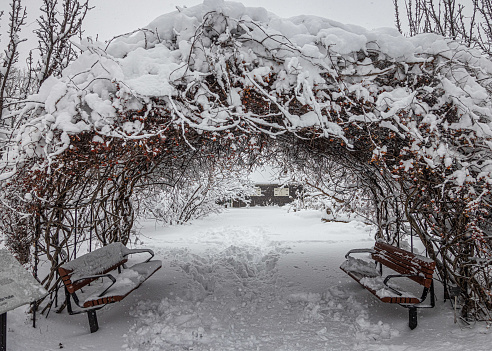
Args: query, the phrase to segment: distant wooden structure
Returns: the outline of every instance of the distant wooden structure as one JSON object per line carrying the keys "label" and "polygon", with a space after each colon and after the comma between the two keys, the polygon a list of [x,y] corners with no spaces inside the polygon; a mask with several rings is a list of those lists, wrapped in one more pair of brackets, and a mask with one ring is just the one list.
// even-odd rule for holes
{"label": "distant wooden structure", "polygon": [[296,184],[282,185],[270,183],[263,184],[255,184],[256,194],[248,198],[247,202],[238,200],[232,202],[232,207],[260,206],[283,206],[294,201],[296,199],[302,196],[303,189],[302,185]]}

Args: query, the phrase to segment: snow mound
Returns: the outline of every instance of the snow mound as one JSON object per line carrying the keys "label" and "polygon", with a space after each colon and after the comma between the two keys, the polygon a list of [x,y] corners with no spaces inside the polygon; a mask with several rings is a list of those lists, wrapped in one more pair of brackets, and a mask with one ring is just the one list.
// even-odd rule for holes
{"label": "snow mound", "polygon": [[[199,302],[180,299],[164,299],[159,303],[141,301],[130,313],[137,321],[130,329],[126,337],[125,350],[132,351],[183,350],[207,350],[211,349],[232,350],[312,350],[313,345],[318,351],[320,343],[328,342],[337,349],[346,350],[377,340],[388,340],[399,336],[399,331],[380,321],[375,323],[369,318],[367,308],[345,292],[333,287],[324,294],[305,292],[291,294],[285,298],[268,296],[245,305],[239,296],[210,296]],[[342,338],[350,341],[344,345],[335,344]]]}
{"label": "snow mound", "polygon": [[[368,341],[384,339],[389,339],[399,336],[399,331],[390,327],[390,325],[381,321],[374,323],[369,317],[367,307],[364,306],[350,295],[336,288],[333,288],[323,294],[309,293],[308,292],[292,294],[288,296],[288,301],[293,304],[300,304],[304,306],[302,312],[298,318],[298,322],[304,324],[309,324],[316,322],[329,320],[338,322],[345,326],[354,333],[356,340],[361,341]],[[324,329],[317,332],[322,337],[328,332]]]}
{"label": "snow mound", "polygon": [[191,350],[190,347],[196,344],[209,344],[212,340],[208,333],[214,327],[213,319],[204,320],[198,314],[194,305],[180,300],[176,300],[181,303],[172,305],[166,298],[158,304],[152,304],[140,301],[136,307],[132,309],[131,315],[138,317],[138,322],[129,331],[128,343],[124,346],[126,350],[136,351],[138,350],[155,351],[162,350],[164,345],[171,345],[175,347],[171,350]]}

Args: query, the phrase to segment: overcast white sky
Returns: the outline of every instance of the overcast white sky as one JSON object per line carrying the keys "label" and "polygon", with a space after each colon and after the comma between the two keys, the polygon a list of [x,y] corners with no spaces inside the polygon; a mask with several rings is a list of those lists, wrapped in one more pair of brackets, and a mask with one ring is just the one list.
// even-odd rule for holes
{"label": "overcast white sky", "polygon": [[[243,5],[250,7],[263,7],[281,17],[290,17],[302,14],[309,14],[329,18],[344,23],[358,24],[369,29],[380,27],[394,27],[394,21],[392,0],[242,0]],[[99,40],[107,40],[117,35],[132,31],[138,28],[145,26],[158,16],[175,10],[177,5],[190,7],[202,3],[202,0],[89,0],[90,4],[94,7],[87,16],[84,26],[86,36],[94,37],[99,34]],[[39,14],[38,10],[42,3],[42,0],[22,0],[22,4],[28,8],[29,17],[27,26],[23,29],[22,37],[29,37],[35,26],[35,20]],[[1,22],[1,33],[6,31],[10,0],[0,0],[0,10],[4,10],[5,14]],[[6,39],[4,35],[0,39],[0,47],[6,46]],[[24,44],[24,46],[37,44],[32,44]],[[23,47],[23,51],[29,49]]]}
{"label": "overcast white sky", "polygon": [[[392,0],[242,0],[243,5],[250,7],[263,7],[281,17],[290,17],[302,14],[309,14],[329,18],[344,23],[358,24],[369,29],[385,26],[394,27],[394,21]],[[93,36],[98,33],[101,39],[109,39],[115,35],[127,32],[146,25],[158,16],[175,10],[177,5],[190,7],[203,2],[199,0],[90,0],[95,9],[87,16],[86,27],[86,34]]]}

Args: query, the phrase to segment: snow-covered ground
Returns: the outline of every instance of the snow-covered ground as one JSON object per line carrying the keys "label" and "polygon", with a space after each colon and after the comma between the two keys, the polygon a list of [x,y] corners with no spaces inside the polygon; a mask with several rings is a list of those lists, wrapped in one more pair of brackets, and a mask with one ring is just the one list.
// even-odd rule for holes
{"label": "snow-covered ground", "polygon": [[86,315],[50,314],[48,318],[40,317],[34,330],[24,307],[8,313],[8,350],[96,350],[100,351],[215,350],[425,350],[491,350],[492,335],[485,322],[467,328],[455,323],[450,303],[442,301],[442,290],[437,286],[437,307],[432,309],[419,310],[419,326],[411,332],[408,327],[408,311],[400,306],[381,303],[339,269],[345,253],[352,248],[372,247],[373,242],[371,228],[359,222],[343,223],[322,223],[318,211],[287,212],[284,208],[232,209],[186,226],[161,228],[154,223],[143,223],[137,246],[153,248],[157,258],[163,260],[163,267],[138,289],[121,302],[110,305],[98,312],[100,331],[90,335]]}

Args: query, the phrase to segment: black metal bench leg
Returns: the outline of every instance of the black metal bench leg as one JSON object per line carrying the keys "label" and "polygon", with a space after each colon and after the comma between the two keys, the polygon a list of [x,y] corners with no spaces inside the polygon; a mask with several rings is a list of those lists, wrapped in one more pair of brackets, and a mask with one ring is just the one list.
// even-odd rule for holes
{"label": "black metal bench leg", "polygon": [[7,312],[0,314],[0,351],[5,351],[8,349],[6,348],[7,342]]}
{"label": "black metal bench leg", "polygon": [[415,307],[409,307],[409,326],[411,330],[415,329],[417,326],[417,308]]}
{"label": "black metal bench leg", "polygon": [[70,315],[72,315],[74,314],[72,308],[70,298],[70,294],[65,286],[65,295],[67,310]]}
{"label": "black metal bench leg", "polygon": [[94,310],[92,310],[87,312],[88,317],[89,321],[90,331],[92,333],[96,332],[99,328],[97,318],[96,311]]}

